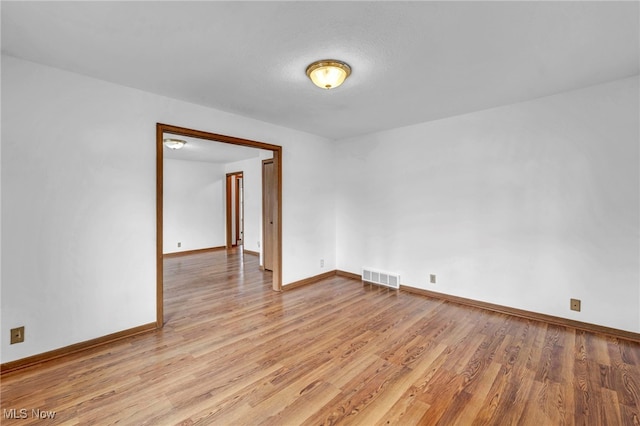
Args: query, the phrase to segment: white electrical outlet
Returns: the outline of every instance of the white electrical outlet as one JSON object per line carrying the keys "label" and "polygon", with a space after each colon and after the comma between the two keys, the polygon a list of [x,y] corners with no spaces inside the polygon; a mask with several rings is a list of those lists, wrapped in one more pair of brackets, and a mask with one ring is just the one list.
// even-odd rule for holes
{"label": "white electrical outlet", "polygon": [[177,245],[177,247],[181,247],[181,242],[178,242]]}
{"label": "white electrical outlet", "polygon": [[320,259],[320,267],[323,268],[324,266],[324,259]]}
{"label": "white electrical outlet", "polygon": [[435,284],[436,282],[436,275],[434,274],[430,274],[430,283]]}

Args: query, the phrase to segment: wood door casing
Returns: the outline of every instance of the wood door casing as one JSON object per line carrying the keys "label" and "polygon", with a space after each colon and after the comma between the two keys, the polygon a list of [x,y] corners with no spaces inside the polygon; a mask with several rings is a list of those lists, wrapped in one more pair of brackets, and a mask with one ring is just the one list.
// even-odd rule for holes
{"label": "wood door casing", "polygon": [[235,191],[234,195],[235,201],[235,212],[234,216],[235,222],[235,245],[237,246],[243,244],[243,214],[242,210],[243,206],[241,200],[242,195],[243,175],[242,173],[237,175],[235,179]]}
{"label": "wood door casing", "polygon": [[274,158],[263,160],[262,165],[263,199],[263,266],[265,270],[274,271],[274,260],[276,232],[278,224],[276,179],[275,170],[275,163]]}
{"label": "wood door casing", "polygon": [[282,200],[282,146],[230,136],[161,123],[156,123],[156,292],[155,296],[156,304],[156,328],[162,328],[164,324],[163,245],[163,197],[163,180],[164,170],[163,151],[164,147],[163,140],[165,134],[190,137],[228,144],[260,149],[272,152],[275,163],[275,190],[277,199],[275,208],[277,212],[276,216],[277,222],[275,241],[274,264],[274,268],[272,276],[273,290],[282,291],[282,222],[281,218]]}
{"label": "wood door casing", "polygon": [[232,230],[231,219],[232,211],[231,213],[232,197],[231,191],[232,185],[232,174],[228,173],[226,176],[226,213],[225,217],[226,223],[226,248],[229,249],[232,247]]}

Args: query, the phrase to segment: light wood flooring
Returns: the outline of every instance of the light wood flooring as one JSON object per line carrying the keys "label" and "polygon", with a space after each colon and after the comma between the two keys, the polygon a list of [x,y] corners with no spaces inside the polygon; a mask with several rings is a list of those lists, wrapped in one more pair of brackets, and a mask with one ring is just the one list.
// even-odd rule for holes
{"label": "light wood flooring", "polygon": [[[2,424],[165,425],[304,425],[335,424],[381,425],[632,425],[640,423],[640,345],[619,339],[480,310],[404,292],[390,290],[339,277],[280,293],[272,292],[269,274],[258,271],[257,257],[221,251],[165,259],[165,328],[159,332],[142,335],[3,376],[1,386]],[[5,412],[12,408],[29,410],[29,419],[7,420]],[[53,420],[38,420],[31,417],[31,409],[57,412]]]}

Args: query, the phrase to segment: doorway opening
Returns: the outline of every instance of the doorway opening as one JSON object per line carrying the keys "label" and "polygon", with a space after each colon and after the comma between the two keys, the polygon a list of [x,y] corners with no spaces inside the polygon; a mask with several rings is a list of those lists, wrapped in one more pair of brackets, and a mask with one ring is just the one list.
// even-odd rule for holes
{"label": "doorway opening", "polygon": [[244,210],[243,189],[244,177],[243,172],[226,173],[226,248],[229,249],[235,247],[243,246],[244,228]]}
{"label": "doorway opening", "polygon": [[[156,272],[157,276],[156,297],[157,316],[156,323],[156,328],[162,328],[164,324],[164,285],[163,281],[164,263],[163,243],[164,239],[164,152],[163,140],[167,134],[215,142],[265,150],[272,152],[273,170],[272,177],[268,186],[263,188],[271,201],[268,208],[273,238],[267,248],[263,243],[260,250],[263,257],[267,249],[271,251],[268,254],[272,263],[272,282],[273,290],[282,291],[282,163],[282,150],[281,146],[186,128],[160,123],[156,123],[156,169],[157,173],[156,190],[156,232],[157,236],[156,253]],[[236,222],[227,233],[227,248],[232,247],[234,240],[237,245],[244,242],[244,235],[240,233],[240,224]],[[243,187],[244,181],[244,175],[241,182],[237,178],[235,182],[237,193],[244,194],[238,187]],[[263,193],[262,208],[264,213],[265,194]],[[235,241],[233,233],[236,229]],[[239,203],[241,197],[236,197]],[[230,203],[226,203],[228,209]]]}

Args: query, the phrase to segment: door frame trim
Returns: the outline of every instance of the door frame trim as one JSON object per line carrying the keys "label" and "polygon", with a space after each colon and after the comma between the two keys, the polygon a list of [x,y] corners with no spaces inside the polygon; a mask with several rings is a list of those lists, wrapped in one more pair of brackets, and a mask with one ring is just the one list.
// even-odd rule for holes
{"label": "door frame trim", "polygon": [[[274,163],[275,167],[275,159],[263,159],[261,163],[262,192],[262,254],[262,261],[260,266],[265,270],[267,270],[266,253],[265,247],[266,243],[266,212],[265,205],[266,207],[265,186],[265,164],[270,163]],[[276,215],[275,220],[279,222],[280,218]],[[271,256],[275,258],[275,253],[272,253]],[[278,223],[276,223],[276,228],[278,227]],[[275,284],[273,289],[276,290]],[[275,269],[275,261],[273,266]]]}
{"label": "door frame trim", "polygon": [[163,133],[170,133],[174,135],[191,137],[225,143],[268,150],[272,151],[276,168],[277,212],[278,222],[276,233],[276,246],[274,256],[274,269],[272,277],[274,290],[282,291],[282,146],[246,139],[160,123],[156,123],[156,328],[162,328],[164,324],[163,277],[163,176],[164,171],[163,152]]}

